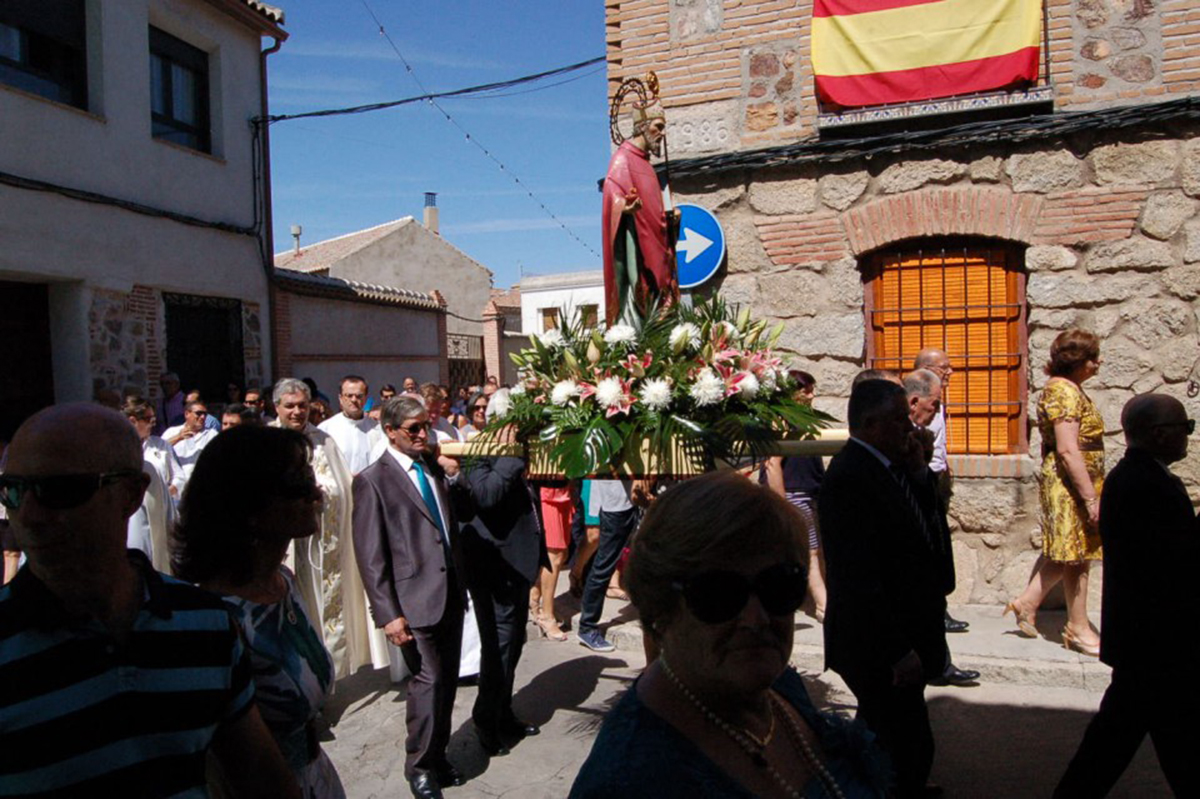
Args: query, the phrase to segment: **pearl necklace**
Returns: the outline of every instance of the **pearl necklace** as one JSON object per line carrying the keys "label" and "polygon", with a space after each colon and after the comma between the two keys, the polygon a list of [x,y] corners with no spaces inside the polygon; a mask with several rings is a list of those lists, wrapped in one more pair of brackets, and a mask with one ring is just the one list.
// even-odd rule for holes
{"label": "pearl necklace", "polygon": [[786,705],[783,699],[777,696],[774,692],[770,692],[770,700],[773,705],[778,705],[779,711],[785,718],[787,731],[794,744],[798,745],[806,761],[819,779],[826,794],[837,799],[844,799],[844,795],[833,776],[824,763],[820,759],[800,729],[799,723]]}
{"label": "pearl necklace", "polygon": [[685,686],[672,669],[664,656],[660,655],[659,660],[666,675],[681,694],[711,723],[727,735],[749,755],[755,764],[764,767],[788,797],[802,797],[802,793],[793,786],[766,758],[765,749],[771,740],[775,729],[775,705],[779,702],[779,708],[788,726],[789,737],[799,748],[806,761],[821,783],[826,794],[837,799],[844,799],[844,795],[832,776],[800,732],[798,723],[782,704],[783,700],[776,697],[774,693],[769,691],[770,727],[765,737],[760,739],[748,730],[736,727],[719,716],[709,708]]}

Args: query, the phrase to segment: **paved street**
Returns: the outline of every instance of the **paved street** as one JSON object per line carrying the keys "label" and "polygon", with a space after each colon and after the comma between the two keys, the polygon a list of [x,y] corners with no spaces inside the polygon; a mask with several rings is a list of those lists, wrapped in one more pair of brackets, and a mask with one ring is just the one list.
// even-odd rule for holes
{"label": "paved street", "polygon": [[[948,797],[1048,797],[1075,748],[1107,682],[1107,667],[1064,650],[1053,640],[1028,641],[1009,634],[1010,624],[1000,620],[998,607],[954,608],[955,615],[972,622],[972,631],[949,638],[957,665],[981,669],[990,679],[973,688],[931,688],[928,693],[938,750],[932,779],[944,786]],[[489,759],[476,743],[469,719],[475,688],[459,688],[450,757],[470,779],[464,787],[445,791],[451,799],[482,797],[564,797],[588,752],[603,715],[644,664],[638,635],[626,612],[610,600],[608,614],[618,618],[611,635],[622,648],[600,656],[578,645],[574,634],[563,644],[538,638],[534,627],[519,670],[515,705],[519,716],[543,726],[542,734],[520,743],[509,756]],[[325,743],[352,799],[408,797],[403,771],[404,704],[384,671],[361,673],[341,683],[327,711],[332,739]],[[836,676],[815,674],[820,628],[808,616],[798,615],[795,661],[809,677],[810,690],[818,704],[853,713],[853,698]],[[1111,797],[1170,796],[1148,740]],[[1054,614],[1044,612],[1040,623],[1047,634],[1061,626]]]}

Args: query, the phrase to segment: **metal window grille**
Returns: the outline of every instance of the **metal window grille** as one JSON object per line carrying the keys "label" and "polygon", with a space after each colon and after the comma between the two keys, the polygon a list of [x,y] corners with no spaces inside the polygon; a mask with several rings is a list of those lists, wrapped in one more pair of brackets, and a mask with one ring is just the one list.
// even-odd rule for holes
{"label": "metal window grille", "polygon": [[1007,454],[1027,451],[1026,402],[1027,385],[1024,274],[1020,267],[1020,249],[999,242],[927,240],[876,253],[867,266],[868,365],[875,368],[907,372],[919,350],[934,347],[947,352],[954,372],[943,398],[948,418],[948,452],[952,454]]}

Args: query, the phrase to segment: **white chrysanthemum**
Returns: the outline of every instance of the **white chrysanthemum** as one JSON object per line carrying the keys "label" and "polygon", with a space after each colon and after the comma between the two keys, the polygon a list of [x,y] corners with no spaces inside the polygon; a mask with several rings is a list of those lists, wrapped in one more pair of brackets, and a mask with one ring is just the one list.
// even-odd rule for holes
{"label": "white chrysanthemum", "polygon": [[725,395],[725,382],[708,367],[699,372],[695,381],[689,390],[690,395],[695,401],[697,405],[701,407],[721,402]]}
{"label": "white chrysanthemum", "polygon": [[666,409],[671,404],[671,386],[668,380],[661,378],[650,378],[643,383],[640,393],[640,397],[647,409],[658,411]]}
{"label": "white chrysanthemum", "polygon": [[700,347],[700,330],[698,326],[690,322],[686,322],[677,325],[672,329],[669,339],[670,346],[674,349],[679,350],[685,347],[696,349]]}
{"label": "white chrysanthemum", "polygon": [[760,389],[760,383],[757,377],[751,372],[743,372],[741,379],[736,385],[739,392],[743,399],[749,400],[754,398],[758,393]]}
{"label": "white chrysanthemum", "polygon": [[775,369],[771,367],[765,367],[762,371],[759,377],[760,389],[768,394],[772,394],[776,392],[778,388],[778,377]]}
{"label": "white chrysanthemum", "polygon": [[554,384],[551,393],[551,402],[555,405],[561,406],[566,404],[571,399],[580,393],[580,386],[573,380],[564,380]]}
{"label": "white chrysanthemum", "polygon": [[557,328],[552,328],[540,334],[536,334],[543,345],[548,348],[560,348],[564,346],[566,342],[561,330]]}
{"label": "white chrysanthemum", "polygon": [[494,393],[489,401],[487,417],[489,421],[493,418],[501,418],[507,415],[511,410],[512,403],[510,398],[511,390],[501,389]]}
{"label": "white chrysanthemum", "polygon": [[607,408],[618,404],[625,398],[624,390],[620,380],[615,377],[609,377],[602,380],[597,384],[595,394],[597,403],[602,407]]}
{"label": "white chrysanthemum", "polygon": [[612,345],[622,343],[630,344],[636,342],[637,332],[632,326],[617,323],[604,332],[604,340],[607,344]]}

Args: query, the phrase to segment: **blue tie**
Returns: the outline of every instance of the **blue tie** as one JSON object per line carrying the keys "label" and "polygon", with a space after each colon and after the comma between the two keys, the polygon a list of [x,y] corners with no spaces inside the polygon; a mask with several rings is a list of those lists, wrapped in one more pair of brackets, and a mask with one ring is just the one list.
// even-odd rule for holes
{"label": "blue tie", "polygon": [[418,483],[423,500],[442,536],[445,537],[445,528],[434,493],[423,468],[419,461],[413,460],[413,467],[416,472]]}

